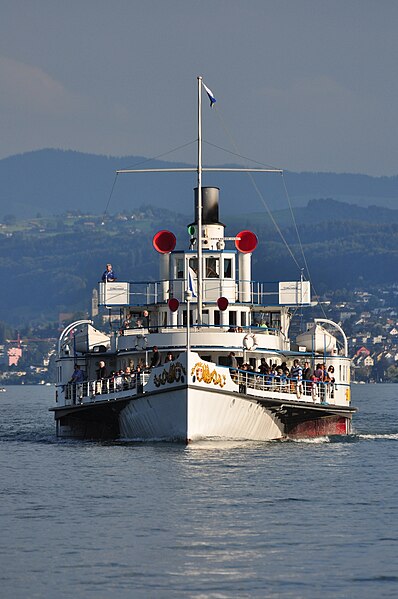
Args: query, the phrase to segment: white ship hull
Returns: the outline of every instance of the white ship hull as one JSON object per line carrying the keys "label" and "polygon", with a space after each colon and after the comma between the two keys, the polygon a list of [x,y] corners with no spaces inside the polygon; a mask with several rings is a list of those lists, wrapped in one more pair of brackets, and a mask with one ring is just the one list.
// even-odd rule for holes
{"label": "white ship hull", "polygon": [[174,440],[189,442],[213,438],[257,440],[261,441],[281,438],[283,434],[281,424],[274,416],[255,401],[218,392],[213,392],[187,386],[178,390],[165,391],[153,396],[136,399],[130,402],[119,414],[120,434],[121,438],[136,440]]}
{"label": "white ship hull", "polygon": [[262,441],[349,433],[351,429],[351,418],[353,410],[349,406],[315,402],[311,396],[303,395],[299,398],[287,389],[271,389],[263,385],[263,381],[253,374],[245,379],[229,370],[201,360],[198,354],[190,352],[180,356],[182,360],[154,369],[144,383],[128,390],[106,389],[97,394],[87,385],[76,389],[76,394],[54,410],[57,423],[57,432],[60,437],[95,438],[120,438],[126,440],[153,440],[178,441],[186,443],[215,438],[225,439]]}
{"label": "white ship hull", "polygon": [[[297,309],[311,305],[310,282],[305,280],[302,269],[299,281],[260,282],[252,279],[252,255],[259,242],[254,231],[242,230],[228,238],[219,216],[219,187],[202,186],[202,161],[201,108],[202,78],[198,76],[198,157],[197,172],[197,186],[194,191],[194,221],[188,225],[189,249],[176,250],[176,237],[172,231],[162,230],[153,235],[152,244],[159,256],[159,280],[146,282],[119,280],[108,263],[99,287],[99,304],[107,313],[109,335],[95,329],[91,321],[77,321],[64,328],[58,343],[56,406],[54,410],[58,435],[85,438],[118,438],[136,440],[174,440],[189,442],[214,438],[263,441],[290,438],[349,434],[354,409],[350,407],[350,363],[347,338],[339,324],[326,319],[316,319],[313,326],[294,340],[290,340],[290,322]],[[336,336],[319,325],[320,321],[343,337],[343,350],[339,349]],[[153,169],[126,169],[117,173],[153,172]],[[281,173],[280,169],[254,168],[256,172]]]}

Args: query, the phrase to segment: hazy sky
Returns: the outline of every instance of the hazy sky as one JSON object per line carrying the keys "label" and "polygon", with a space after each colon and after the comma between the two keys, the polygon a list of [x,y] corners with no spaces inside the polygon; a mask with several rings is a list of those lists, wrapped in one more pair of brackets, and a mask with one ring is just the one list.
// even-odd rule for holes
{"label": "hazy sky", "polygon": [[[119,156],[134,155],[154,156],[196,139],[196,78],[200,73],[217,98],[217,111],[204,110],[204,137],[209,142],[262,162],[297,171],[316,170],[387,175],[398,174],[398,32],[398,0],[15,0],[0,0],[0,158],[31,150],[52,147]],[[223,163],[237,160],[226,154],[204,147],[204,161]],[[168,159],[195,162],[194,148],[168,155]]]}

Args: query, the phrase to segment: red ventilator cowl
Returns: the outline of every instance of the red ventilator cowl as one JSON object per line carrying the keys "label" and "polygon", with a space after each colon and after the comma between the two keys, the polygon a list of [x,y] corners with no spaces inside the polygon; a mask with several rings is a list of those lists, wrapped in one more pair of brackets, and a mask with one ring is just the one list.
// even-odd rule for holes
{"label": "red ventilator cowl", "polygon": [[164,254],[172,252],[174,250],[176,243],[176,239],[175,235],[171,232],[166,230],[162,230],[155,234],[153,238],[153,245],[156,250],[160,253]]}

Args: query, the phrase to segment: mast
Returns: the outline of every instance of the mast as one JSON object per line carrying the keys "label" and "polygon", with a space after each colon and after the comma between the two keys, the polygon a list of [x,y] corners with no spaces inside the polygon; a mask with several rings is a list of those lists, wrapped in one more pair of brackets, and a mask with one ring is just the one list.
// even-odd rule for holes
{"label": "mast", "polygon": [[198,296],[197,303],[198,316],[197,320],[200,327],[202,324],[203,303],[202,298],[203,280],[202,249],[202,105],[202,76],[197,76],[198,84],[198,144],[197,155],[198,159],[197,164],[197,186],[198,190],[197,197],[197,222],[198,230],[197,235],[198,261],[197,284],[197,292]]}
{"label": "mast", "polygon": [[[197,172],[197,212],[195,221],[197,224],[197,254],[198,258],[197,285],[197,326],[203,325],[203,281],[204,277],[203,268],[203,240],[202,223],[203,219],[202,208],[203,199],[202,194],[202,174],[208,172],[216,172],[277,173],[282,174],[282,169],[266,168],[245,168],[213,167],[203,167],[202,162],[202,86],[204,86],[208,94],[209,91],[203,83],[203,76],[197,76],[198,93],[197,108],[197,121],[198,129],[197,166],[192,168],[186,167],[182,168],[122,169],[116,171],[117,174],[128,173],[154,173],[177,172]],[[189,310],[189,304],[186,309]]]}

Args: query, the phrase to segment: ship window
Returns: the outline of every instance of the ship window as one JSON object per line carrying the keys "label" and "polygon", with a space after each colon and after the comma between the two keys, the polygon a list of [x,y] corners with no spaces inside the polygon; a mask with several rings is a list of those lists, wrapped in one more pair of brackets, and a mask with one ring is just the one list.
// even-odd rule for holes
{"label": "ship window", "polygon": [[241,326],[245,327],[246,325],[246,314],[247,313],[243,312],[241,314]]}
{"label": "ship window", "polygon": [[229,325],[232,326],[236,326],[237,322],[237,315],[236,311],[229,311]]}
{"label": "ship window", "polygon": [[232,259],[228,258],[224,258],[224,278],[232,278]]}
{"label": "ship window", "polygon": [[219,326],[220,324],[220,311],[218,310],[214,310],[214,324],[215,326]]}
{"label": "ship window", "polygon": [[226,367],[230,365],[230,359],[228,355],[218,356],[218,364],[221,366],[226,366]]}
{"label": "ship window", "polygon": [[[183,326],[186,326],[187,324],[187,312],[185,309],[183,312]],[[194,311],[190,310],[190,323],[191,327],[193,323],[193,312]]]}
{"label": "ship window", "polygon": [[219,278],[219,258],[211,257],[207,258],[206,259],[206,278]]}
{"label": "ship window", "polygon": [[176,262],[177,278],[180,279],[184,278],[184,261],[182,258],[178,258]]}
{"label": "ship window", "polygon": [[203,310],[202,315],[202,324],[208,326],[209,324],[209,310]]}
{"label": "ship window", "polygon": [[189,259],[189,268],[192,268],[197,275],[198,269],[198,261],[197,257],[194,257]]}

